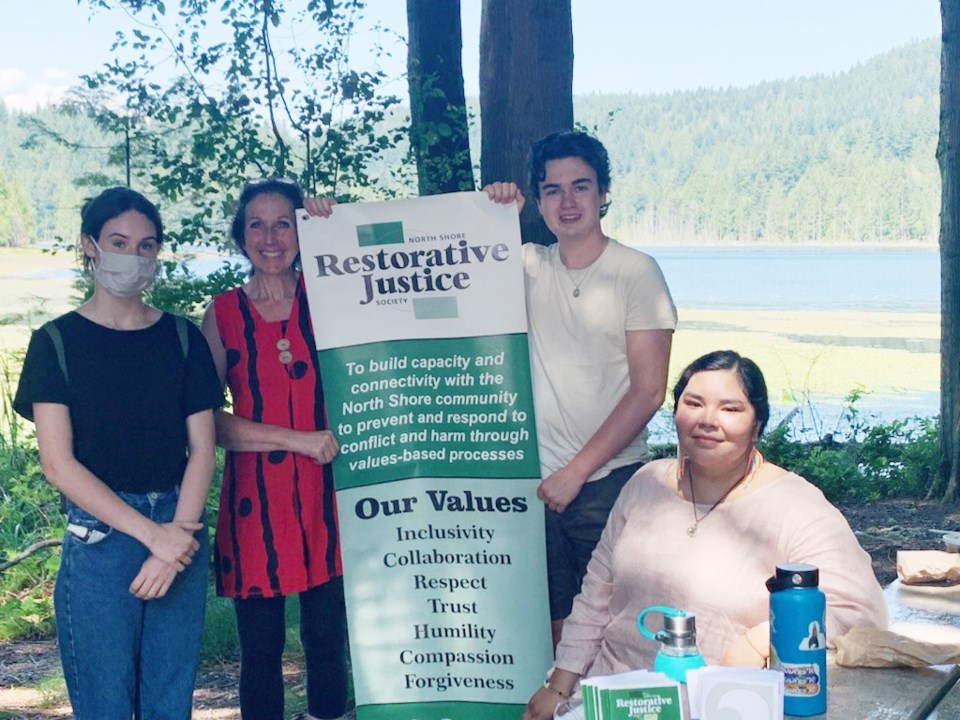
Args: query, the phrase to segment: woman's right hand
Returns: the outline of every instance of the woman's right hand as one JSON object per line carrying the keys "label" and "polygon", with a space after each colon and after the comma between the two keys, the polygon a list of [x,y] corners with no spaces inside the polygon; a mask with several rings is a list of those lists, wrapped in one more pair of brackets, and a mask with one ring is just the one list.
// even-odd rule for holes
{"label": "woman's right hand", "polygon": [[318,464],[326,464],[332,462],[339,452],[339,443],[331,431],[327,430],[317,431],[295,431],[293,451],[308,457]]}
{"label": "woman's right hand", "polygon": [[155,555],[150,555],[143,563],[140,570],[129,587],[129,592],[141,600],[150,600],[162,597],[166,594],[178,573],[172,566],[159,560]]}
{"label": "woman's right hand", "polygon": [[167,523],[157,524],[152,536],[146,544],[148,549],[160,560],[172,566],[179,572],[189,565],[193,556],[199,548],[199,544],[193,533],[203,527],[200,522],[176,521]]}
{"label": "woman's right hand", "polygon": [[543,687],[536,692],[529,700],[521,717],[521,720],[552,720],[558,704],[564,700],[562,696],[554,690],[548,687]]}
{"label": "woman's right hand", "polygon": [[311,216],[330,217],[334,206],[338,203],[335,198],[327,197],[320,198],[304,198],[304,208]]}
{"label": "woman's right hand", "polygon": [[528,702],[523,714],[520,720],[552,720],[557,707],[560,703],[569,699],[580,677],[577,673],[559,668],[554,668],[548,676],[548,682],[534,694]]}

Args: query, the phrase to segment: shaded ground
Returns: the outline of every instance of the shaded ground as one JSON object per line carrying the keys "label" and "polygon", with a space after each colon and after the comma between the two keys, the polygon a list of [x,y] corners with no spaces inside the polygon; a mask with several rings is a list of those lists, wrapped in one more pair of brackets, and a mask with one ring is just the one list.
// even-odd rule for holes
{"label": "shaded ground", "polygon": [[[938,504],[899,500],[879,502],[859,507],[840,507],[863,546],[871,555],[875,572],[883,585],[896,578],[896,550],[901,549],[942,549],[939,531],[960,530],[960,508],[946,508]],[[0,645],[0,720],[48,720],[71,717],[69,707],[64,700],[62,682],[50,683],[49,679],[59,677],[59,663],[54,640],[31,640]],[[195,697],[195,720],[223,720],[239,718],[236,693],[238,679],[236,662],[204,667],[199,675]],[[303,681],[301,669],[292,665],[285,668],[285,679],[289,687],[300,687]]]}
{"label": "shaded ground", "polygon": [[[60,672],[59,658],[54,639],[21,641],[0,645],[0,720],[41,720],[66,719],[71,717],[70,707],[66,700]],[[202,668],[198,675],[194,698],[194,720],[238,720],[240,716],[237,704],[238,664],[229,662]],[[287,688],[297,688],[302,695],[303,676],[301,667],[288,665],[283,668]],[[291,716],[296,720],[303,718],[302,713]],[[345,720],[354,717],[349,712]],[[58,679],[50,685],[50,678]]]}
{"label": "shaded ground", "polygon": [[856,506],[839,506],[863,547],[872,556],[874,570],[881,584],[885,585],[896,578],[896,550],[944,549],[939,531],[960,531],[960,508],[909,500],[891,500]]}

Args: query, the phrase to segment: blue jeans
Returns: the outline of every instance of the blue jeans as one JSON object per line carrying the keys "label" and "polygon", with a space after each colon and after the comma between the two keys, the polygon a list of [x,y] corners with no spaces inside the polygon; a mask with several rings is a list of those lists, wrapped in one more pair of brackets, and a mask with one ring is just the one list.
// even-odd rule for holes
{"label": "blue jeans", "polygon": [[[192,707],[192,697],[204,616],[208,561],[208,544],[206,527],[195,534],[202,547],[163,597],[148,601],[139,600],[128,589],[150,551],[134,538],[114,530],[68,501],[68,524],[54,596],[54,602],[59,648],[75,720],[129,720],[133,715],[140,720],[189,720]],[[170,522],[174,515],[179,490],[175,489],[166,492],[145,494],[117,493],[124,502],[158,523]]]}

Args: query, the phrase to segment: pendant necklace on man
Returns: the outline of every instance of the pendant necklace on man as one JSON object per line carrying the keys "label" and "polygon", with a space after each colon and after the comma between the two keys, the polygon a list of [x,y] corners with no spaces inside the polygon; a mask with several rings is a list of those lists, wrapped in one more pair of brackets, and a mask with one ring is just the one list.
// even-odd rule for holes
{"label": "pendant necklace on man", "polygon": [[578,298],[581,294],[581,287],[589,274],[593,266],[591,263],[580,276],[580,280],[579,282],[575,279],[573,274],[561,260],[561,265],[574,287],[572,294],[573,298]]}
{"label": "pendant necklace on man", "polygon": [[[724,492],[719,499],[710,506],[702,515],[698,515],[696,506],[695,489],[695,483],[692,474],[692,468],[687,464],[687,472],[691,496],[694,521],[686,530],[687,535],[691,538],[696,536],[699,528],[699,524],[730,495],[733,491],[747,480],[759,466],[762,461],[762,456],[755,450],[751,457],[743,474],[735,483]],[[760,459],[758,462],[758,455]]]}
{"label": "pendant necklace on man", "polygon": [[[579,298],[581,294],[581,288],[597,264],[600,256],[598,255],[589,265],[584,268],[578,268],[577,271],[579,275],[579,282],[574,275],[566,265],[562,257],[558,257],[561,266],[573,285],[575,285],[571,295],[575,298]],[[601,255],[609,242],[609,238],[603,237],[603,247],[601,250]]]}

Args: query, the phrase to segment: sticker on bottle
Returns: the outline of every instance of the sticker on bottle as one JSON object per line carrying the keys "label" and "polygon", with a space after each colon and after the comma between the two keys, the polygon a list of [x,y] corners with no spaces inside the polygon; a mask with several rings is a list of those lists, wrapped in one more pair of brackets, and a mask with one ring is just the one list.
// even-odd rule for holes
{"label": "sticker on bottle", "polygon": [[784,673],[784,692],[786,696],[795,697],[810,697],[818,695],[821,691],[822,686],[821,679],[821,671],[818,663],[792,663],[780,662],[778,669]]}

